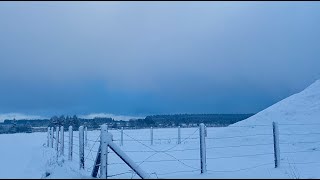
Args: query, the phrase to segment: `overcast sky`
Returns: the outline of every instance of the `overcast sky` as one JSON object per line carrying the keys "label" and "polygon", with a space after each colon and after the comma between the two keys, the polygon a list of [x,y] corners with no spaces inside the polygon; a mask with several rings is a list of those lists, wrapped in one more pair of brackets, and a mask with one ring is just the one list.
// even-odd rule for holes
{"label": "overcast sky", "polygon": [[290,95],[300,91],[320,77],[320,2],[0,2],[0,113],[19,113],[39,115],[107,113],[123,115],[133,115],[185,113],[255,113]]}

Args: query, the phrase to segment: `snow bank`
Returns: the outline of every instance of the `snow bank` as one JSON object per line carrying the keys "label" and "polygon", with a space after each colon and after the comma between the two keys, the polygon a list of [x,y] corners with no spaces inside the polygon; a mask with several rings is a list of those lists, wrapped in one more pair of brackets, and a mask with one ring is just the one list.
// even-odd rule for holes
{"label": "snow bank", "polygon": [[[209,173],[206,177],[229,177],[233,178],[235,174],[242,178],[320,178],[320,131],[320,80],[318,80],[302,91],[284,99],[249,118],[231,125],[215,135],[220,137],[235,136],[257,135],[255,137],[248,137],[238,138],[237,141],[242,143],[257,144],[253,152],[249,153],[249,149],[243,149],[239,148],[235,149],[236,154],[242,151],[248,151],[246,154],[273,153],[272,146],[264,146],[264,149],[259,150],[259,144],[268,143],[272,143],[272,137],[266,134],[272,134],[272,121],[278,122],[280,133],[280,144],[281,164],[279,169],[275,169],[272,165],[262,166],[255,169],[251,169],[247,171],[234,172],[220,176],[216,173],[213,175]],[[239,168],[243,164],[255,161],[260,161],[257,165],[274,161],[272,156],[264,158],[257,156],[250,158],[243,158],[241,163],[237,163]],[[222,163],[231,164],[233,159],[237,159],[236,157]],[[224,144],[230,144],[231,142],[224,141]]]}
{"label": "snow bank", "polygon": [[245,125],[256,124],[271,124],[272,121],[276,121],[280,123],[290,123],[305,124],[320,123],[320,80],[318,80],[301,92],[293,95],[271,106],[251,117],[245,120],[239,122],[231,126]]}

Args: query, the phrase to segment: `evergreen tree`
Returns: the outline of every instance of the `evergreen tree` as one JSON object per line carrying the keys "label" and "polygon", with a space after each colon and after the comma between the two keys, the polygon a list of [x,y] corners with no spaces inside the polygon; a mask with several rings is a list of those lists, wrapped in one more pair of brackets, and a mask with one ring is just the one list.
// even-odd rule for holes
{"label": "evergreen tree", "polygon": [[78,117],[75,115],[72,117],[71,125],[73,126],[73,130],[74,128],[75,130],[79,128],[80,124]]}

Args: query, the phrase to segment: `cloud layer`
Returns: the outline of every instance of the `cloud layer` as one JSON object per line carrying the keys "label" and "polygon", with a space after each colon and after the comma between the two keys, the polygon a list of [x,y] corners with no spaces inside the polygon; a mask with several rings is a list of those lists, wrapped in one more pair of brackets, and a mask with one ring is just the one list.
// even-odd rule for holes
{"label": "cloud layer", "polygon": [[45,115],[64,114],[89,114],[93,112],[108,112],[115,114],[143,115],[157,113],[233,113],[242,112],[247,113],[256,112],[302,89],[320,77],[320,52],[318,48],[320,44],[320,4],[316,2],[189,2],[185,3],[175,2],[81,2],[77,3],[65,2],[61,3],[55,2],[8,2],[0,4],[0,113],[16,112]]}
{"label": "cloud layer", "polygon": [[129,116],[121,115],[117,115],[106,113],[91,113],[93,114],[83,115],[79,115],[79,119],[80,118],[92,119],[96,117],[100,117],[113,118],[115,120],[123,120],[127,121],[131,119],[141,119],[139,118],[143,119],[146,117],[142,116]]}

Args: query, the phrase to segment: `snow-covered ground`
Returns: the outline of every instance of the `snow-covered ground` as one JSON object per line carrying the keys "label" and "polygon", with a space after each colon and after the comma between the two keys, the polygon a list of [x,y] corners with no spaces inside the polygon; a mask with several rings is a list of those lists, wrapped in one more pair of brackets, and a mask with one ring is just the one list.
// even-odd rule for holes
{"label": "snow-covered ground", "polygon": [[[291,96],[245,120],[224,128],[208,128],[206,141],[207,157],[207,165],[208,173],[200,174],[199,132],[197,128],[181,128],[182,144],[177,144],[177,128],[159,129],[154,129],[154,144],[150,145],[150,129],[130,130],[124,130],[124,146],[120,147],[153,178],[320,178],[320,121],[320,81],[317,81],[303,91]],[[0,178],[40,178],[45,177],[45,172],[51,173],[47,178],[90,178],[91,171],[98,147],[98,143],[93,141],[99,140],[99,131],[88,131],[89,142],[85,150],[85,170],[79,170],[78,143],[78,132],[74,132],[74,154],[73,161],[67,161],[68,145],[67,131],[65,135],[65,157],[60,157],[57,163],[54,149],[42,146],[46,143],[46,133],[0,135],[1,146],[0,151]],[[108,157],[108,177],[113,178],[139,178],[110,150]],[[279,168],[274,168],[272,125],[273,120],[279,124],[281,161]],[[111,130],[116,144],[120,144],[120,132],[116,130]]]}

